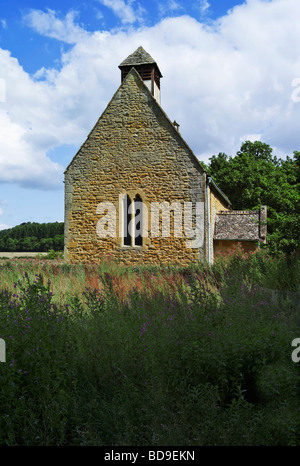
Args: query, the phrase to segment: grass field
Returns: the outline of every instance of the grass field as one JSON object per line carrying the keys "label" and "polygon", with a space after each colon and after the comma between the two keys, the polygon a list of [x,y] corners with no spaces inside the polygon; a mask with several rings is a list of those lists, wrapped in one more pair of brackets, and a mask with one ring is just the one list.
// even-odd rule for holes
{"label": "grass field", "polygon": [[220,257],[213,266],[195,265],[188,267],[127,267],[107,260],[101,264],[69,265],[60,260],[36,259],[0,259],[0,337],[6,342],[6,362],[0,364],[0,445],[84,445],[129,446],[262,445],[300,445],[300,364],[292,361],[292,340],[300,337],[300,262],[298,256],[273,258],[262,252],[248,257],[234,255],[227,259]]}
{"label": "grass field", "polygon": [[44,252],[4,252],[0,252],[0,259],[3,258],[13,259],[16,258],[24,258],[41,256],[45,256],[48,254]]}

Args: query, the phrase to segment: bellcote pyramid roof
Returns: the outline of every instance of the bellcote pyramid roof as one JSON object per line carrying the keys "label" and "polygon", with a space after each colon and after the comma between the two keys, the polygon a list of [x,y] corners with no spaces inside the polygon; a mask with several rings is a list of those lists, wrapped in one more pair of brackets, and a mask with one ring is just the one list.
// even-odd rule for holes
{"label": "bellcote pyramid roof", "polygon": [[160,71],[155,60],[151,57],[149,53],[144,50],[142,46],[141,46],[136,49],[136,51],[131,54],[124,60],[123,60],[119,66],[119,68],[130,66],[145,65],[149,64],[156,65],[157,68],[160,74],[161,75]]}

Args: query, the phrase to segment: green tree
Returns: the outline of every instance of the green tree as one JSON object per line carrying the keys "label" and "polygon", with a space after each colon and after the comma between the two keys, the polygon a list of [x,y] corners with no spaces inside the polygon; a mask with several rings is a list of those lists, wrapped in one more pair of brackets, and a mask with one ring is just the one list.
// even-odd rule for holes
{"label": "green tree", "polygon": [[208,170],[222,190],[226,193],[232,203],[232,208],[240,210],[256,210],[262,205],[268,205],[268,248],[274,252],[291,252],[299,247],[299,226],[300,198],[299,166],[300,152],[295,151],[293,157],[288,157],[284,161],[272,155],[273,149],[267,144],[257,141],[253,142],[247,141],[242,144],[240,150],[233,158],[223,153],[211,157]]}
{"label": "green tree", "polygon": [[54,249],[56,251],[60,251],[63,249],[64,229],[64,223],[60,222],[46,223],[40,224],[36,222],[25,222],[12,228],[0,231],[0,251],[29,251],[27,252],[35,251],[46,252],[50,249]]}
{"label": "green tree", "polygon": [[7,250],[7,251],[11,251],[12,252],[17,250],[18,248],[18,240],[16,239],[8,238],[6,246]]}

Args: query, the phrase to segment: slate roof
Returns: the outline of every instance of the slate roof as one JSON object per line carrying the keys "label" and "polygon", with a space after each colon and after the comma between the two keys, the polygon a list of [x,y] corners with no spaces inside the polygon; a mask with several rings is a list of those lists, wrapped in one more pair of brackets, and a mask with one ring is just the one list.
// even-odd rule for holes
{"label": "slate roof", "polygon": [[161,77],[162,77],[161,73],[156,62],[150,55],[148,52],[146,52],[142,46],[139,46],[136,50],[125,59],[123,60],[119,66],[120,69],[128,66],[149,65],[155,65]]}
{"label": "slate roof", "polygon": [[241,240],[256,241],[260,240],[260,211],[232,211],[222,211],[217,214],[215,224],[214,239],[219,240]]}
{"label": "slate roof", "polygon": [[155,60],[150,56],[150,54],[145,51],[141,45],[136,51],[131,54],[124,60],[122,62],[119,66],[119,67],[128,66],[132,65],[130,66],[145,64],[156,64]]}

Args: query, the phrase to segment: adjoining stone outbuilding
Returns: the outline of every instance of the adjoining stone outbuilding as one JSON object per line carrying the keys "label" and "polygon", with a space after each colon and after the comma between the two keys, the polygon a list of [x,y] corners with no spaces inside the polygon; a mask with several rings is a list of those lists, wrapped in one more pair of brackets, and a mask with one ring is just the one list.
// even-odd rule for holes
{"label": "adjoining stone outbuilding", "polygon": [[175,263],[185,265],[199,260],[213,262],[214,248],[225,249],[219,241],[248,242],[258,244],[266,238],[265,230],[260,225],[267,219],[254,213],[247,214],[247,223],[240,212],[234,215],[229,200],[207,173],[179,132],[177,123],[170,120],[160,106],[160,81],[162,76],[156,61],[140,46],[136,51],[120,64],[121,74],[121,84],[85,141],[65,171],[65,260],[72,263],[85,262],[100,262],[103,257],[108,256],[128,264],[146,263],[159,264]]}
{"label": "adjoining stone outbuilding", "polygon": [[239,246],[246,252],[251,252],[256,251],[260,244],[266,242],[267,230],[267,215],[266,206],[262,206],[260,210],[252,211],[237,211],[231,210],[223,211],[219,211],[216,216],[214,234],[214,254],[223,253],[228,253]]}

